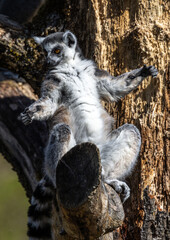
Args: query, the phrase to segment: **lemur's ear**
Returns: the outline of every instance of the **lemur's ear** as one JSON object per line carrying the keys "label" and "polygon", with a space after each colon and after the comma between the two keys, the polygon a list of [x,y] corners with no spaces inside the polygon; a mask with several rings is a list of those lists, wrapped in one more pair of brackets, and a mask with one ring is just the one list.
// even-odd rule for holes
{"label": "lemur's ear", "polygon": [[46,37],[35,37],[37,36],[33,37],[33,39],[34,39],[36,43],[41,45],[42,43],[45,38]]}
{"label": "lemur's ear", "polygon": [[63,42],[67,45],[72,48],[74,47],[75,48],[77,44],[77,40],[75,35],[69,31],[66,31],[63,36]]}

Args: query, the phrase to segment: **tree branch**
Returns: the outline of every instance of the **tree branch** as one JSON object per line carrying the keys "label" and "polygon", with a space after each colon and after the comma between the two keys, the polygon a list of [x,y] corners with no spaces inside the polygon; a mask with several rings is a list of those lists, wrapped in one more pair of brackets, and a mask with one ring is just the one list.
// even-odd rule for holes
{"label": "tree branch", "polygon": [[[85,143],[76,146],[67,153],[60,161],[57,167],[56,174],[57,191],[56,196],[59,212],[62,219],[56,218],[55,222],[58,226],[61,225],[68,235],[74,239],[96,239],[102,235],[112,231],[122,225],[124,218],[124,213],[121,201],[117,193],[109,186],[101,181],[101,165],[99,151],[95,145],[90,143]],[[60,233],[62,228],[58,228],[59,232],[57,232],[57,239],[62,239]]]}
{"label": "tree branch", "polygon": [[44,65],[44,55],[41,49],[34,41],[30,36],[26,35],[26,33],[22,31],[16,31],[12,29],[9,29],[0,27],[0,66],[8,69],[16,73],[17,73],[25,79],[33,88],[34,89],[38,91],[40,86],[40,83],[42,79],[44,72],[43,73]]}

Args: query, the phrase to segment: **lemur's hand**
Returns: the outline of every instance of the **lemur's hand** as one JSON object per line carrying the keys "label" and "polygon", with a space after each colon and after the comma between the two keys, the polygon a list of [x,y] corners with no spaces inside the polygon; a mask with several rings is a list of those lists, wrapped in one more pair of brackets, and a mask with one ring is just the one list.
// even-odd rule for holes
{"label": "lemur's hand", "polygon": [[19,119],[26,125],[30,124],[34,119],[38,120],[40,118],[41,114],[43,108],[40,103],[34,102],[36,103],[34,103],[28,107],[26,108],[25,108],[24,112],[23,112],[20,114]]}
{"label": "lemur's hand", "polygon": [[152,76],[154,78],[157,76],[158,72],[158,70],[153,66],[148,66],[148,68],[145,64],[143,67],[143,68],[138,69],[134,70],[133,71],[129,73],[128,78],[129,79],[131,80],[129,81],[128,82],[129,85],[132,79],[133,80],[138,77],[142,77],[144,78],[150,76]]}
{"label": "lemur's hand", "polygon": [[148,68],[145,64],[141,70],[141,71],[140,75],[144,77],[151,76],[154,78],[158,75],[158,70],[153,66],[148,66]]}

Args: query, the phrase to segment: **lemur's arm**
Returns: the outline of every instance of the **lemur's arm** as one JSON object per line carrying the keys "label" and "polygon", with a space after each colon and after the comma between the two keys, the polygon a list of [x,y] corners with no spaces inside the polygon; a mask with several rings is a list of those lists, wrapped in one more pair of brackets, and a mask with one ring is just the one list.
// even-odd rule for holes
{"label": "lemur's arm", "polygon": [[20,114],[20,117],[23,123],[26,125],[32,122],[32,120],[45,120],[52,116],[58,108],[61,96],[61,91],[60,93],[61,87],[58,79],[50,78],[52,77],[47,77],[43,82],[41,88],[41,96],[38,100],[28,107],[26,108],[24,112]]}
{"label": "lemur's arm", "polygon": [[156,77],[158,73],[157,69],[153,66],[146,67],[148,66],[145,65],[141,68],[137,69],[130,71],[132,72],[125,73],[121,75],[116,77],[112,77],[110,74],[105,71],[104,71],[97,69],[95,74],[98,79],[97,84],[97,88],[101,98],[107,101],[115,101],[123,97],[130,92],[136,88],[143,80],[145,78],[148,76]]}

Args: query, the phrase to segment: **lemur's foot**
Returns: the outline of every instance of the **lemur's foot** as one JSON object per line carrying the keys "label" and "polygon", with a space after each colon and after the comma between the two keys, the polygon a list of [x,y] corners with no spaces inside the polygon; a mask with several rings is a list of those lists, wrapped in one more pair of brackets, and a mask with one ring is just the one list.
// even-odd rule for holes
{"label": "lemur's foot", "polygon": [[116,192],[120,194],[121,199],[123,203],[130,197],[130,189],[129,187],[125,182],[117,180],[118,179],[113,179],[115,180],[106,180],[105,182],[107,183],[114,188]]}
{"label": "lemur's foot", "polygon": [[32,105],[26,108],[25,108],[24,112],[20,114],[19,119],[20,120],[26,125],[30,124],[33,120],[33,119],[37,119],[37,120],[39,119],[38,115],[40,115],[42,110],[42,106],[37,104],[32,104]]}
{"label": "lemur's foot", "polygon": [[158,75],[158,70],[153,66],[148,66],[148,68],[145,64],[141,71],[141,74],[140,75],[144,77],[151,76],[154,78],[155,77]]}

